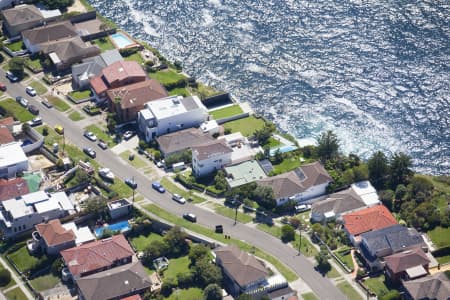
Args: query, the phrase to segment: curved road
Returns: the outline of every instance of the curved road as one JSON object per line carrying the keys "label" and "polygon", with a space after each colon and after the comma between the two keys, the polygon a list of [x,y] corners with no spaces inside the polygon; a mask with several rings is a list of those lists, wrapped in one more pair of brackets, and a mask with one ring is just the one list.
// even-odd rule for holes
{"label": "curved road", "polygon": [[96,144],[83,137],[83,129],[54,108],[48,109],[40,103],[40,97],[31,97],[25,93],[24,88],[20,83],[11,83],[4,77],[4,71],[0,69],[0,79],[8,87],[7,93],[14,98],[19,95],[24,97],[40,109],[40,115],[46,123],[52,127],[60,123],[64,128],[66,138],[81,149],[90,146],[97,152],[96,160],[102,165],[111,169],[114,174],[122,180],[133,177],[138,185],[137,191],[163,209],[181,217],[184,212],[188,211],[197,215],[198,223],[211,229],[217,224],[223,224],[224,232],[235,238],[242,240],[259,248],[270,254],[291,268],[314,292],[321,299],[338,300],[347,299],[342,293],[330,280],[314,270],[314,265],[302,255],[298,256],[297,251],[290,246],[284,244],[278,239],[266,233],[239,223],[235,225],[233,220],[189,203],[181,205],[171,199],[169,193],[161,194],[151,188],[151,182],[144,175],[122,160],[110,150],[101,150]]}

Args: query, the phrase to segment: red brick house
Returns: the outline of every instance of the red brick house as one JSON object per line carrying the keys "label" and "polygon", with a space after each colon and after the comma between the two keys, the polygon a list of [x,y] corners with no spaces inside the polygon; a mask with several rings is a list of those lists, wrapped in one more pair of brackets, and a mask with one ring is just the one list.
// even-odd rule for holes
{"label": "red brick house", "polygon": [[418,278],[424,276],[428,274],[428,268],[430,261],[427,256],[421,248],[416,248],[391,255],[384,258],[386,264],[385,267],[385,273],[393,282],[397,282],[401,279],[407,280],[412,279]]}
{"label": "red brick house", "polygon": [[0,201],[7,200],[21,196],[30,193],[27,182],[22,178],[19,177],[14,179],[8,180],[4,179],[0,179]]}

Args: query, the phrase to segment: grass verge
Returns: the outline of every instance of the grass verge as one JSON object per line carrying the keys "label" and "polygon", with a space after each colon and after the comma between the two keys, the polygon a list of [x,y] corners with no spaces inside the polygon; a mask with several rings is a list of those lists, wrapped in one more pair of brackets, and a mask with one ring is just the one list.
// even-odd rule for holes
{"label": "grass verge", "polygon": [[[214,206],[214,211],[219,214],[234,220],[236,213],[234,209],[222,205],[216,204]],[[248,223],[252,221],[253,217],[247,214],[238,211],[237,214],[237,221],[241,223]]]}
{"label": "grass verge", "polygon": [[8,300],[28,300],[28,298],[26,296],[20,288],[21,287],[17,287],[13,289],[4,294]]}
{"label": "grass verge", "polygon": [[107,133],[96,125],[92,124],[94,125],[90,125],[85,128],[86,131],[90,131],[94,133],[97,137],[97,138],[101,139],[107,143],[109,147],[112,147],[116,145],[116,144],[113,138]]}
{"label": "grass verge", "polygon": [[0,107],[7,113],[11,115],[16,119],[22,122],[25,122],[30,120],[34,118],[34,117],[27,109],[23,107],[19,104],[13,99],[10,98],[3,101],[0,101]]}
{"label": "grass verge", "polygon": [[133,166],[134,168],[139,169],[147,166],[146,162],[139,157],[140,156],[135,155],[133,160],[129,160],[129,157],[131,153],[131,151],[127,150],[123,152],[118,155],[124,160]]}
{"label": "grass verge", "polygon": [[236,132],[240,132],[245,136],[249,136],[253,135],[255,131],[263,128],[265,123],[265,121],[261,118],[255,118],[254,116],[250,116],[250,117],[245,118],[225,123],[223,125],[226,130],[231,130],[232,133]]}
{"label": "grass verge", "polygon": [[48,101],[58,110],[62,112],[64,112],[70,109],[70,105],[68,104],[63,100],[55,96],[47,96]]}
{"label": "grass verge", "polygon": [[357,300],[363,300],[363,299],[357,291],[346,281],[337,284],[337,286],[341,291],[342,293],[348,297],[348,299]]}
{"label": "grass verge", "polygon": [[84,119],[85,118],[81,113],[77,111],[75,111],[71,112],[68,116],[70,120],[71,119],[73,121],[79,121]]}
{"label": "grass verge", "polygon": [[305,300],[319,300],[319,298],[315,296],[315,294],[311,292],[312,293],[309,293],[301,294],[301,297]]}
{"label": "grass verge", "polygon": [[180,188],[171,181],[165,177],[161,179],[161,183],[165,188],[167,190],[172,194],[176,193],[187,199],[190,198],[193,200],[192,203],[201,203],[205,201],[205,199],[201,197],[196,195],[193,191],[187,191],[183,189]]}
{"label": "grass verge", "polygon": [[40,95],[44,94],[48,91],[45,85],[38,81],[33,81],[28,85],[35,89],[37,94]]}

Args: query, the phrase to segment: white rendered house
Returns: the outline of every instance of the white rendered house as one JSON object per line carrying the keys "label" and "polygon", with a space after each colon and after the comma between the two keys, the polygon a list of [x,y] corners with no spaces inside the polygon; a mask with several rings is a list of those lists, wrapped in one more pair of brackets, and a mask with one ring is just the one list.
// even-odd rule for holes
{"label": "white rendered house", "polygon": [[200,177],[205,176],[217,170],[221,169],[227,165],[231,164],[232,160],[231,156],[233,151],[226,143],[222,141],[215,140],[203,145],[192,147],[192,171],[195,177]]}
{"label": "white rendered house", "polygon": [[12,142],[14,143],[5,144],[0,146],[0,178],[11,178],[16,176],[16,173],[28,170],[28,159],[25,154],[22,148],[18,142]]}
{"label": "white rendered house", "polygon": [[183,98],[182,96],[172,96],[146,103],[143,108],[138,114],[138,123],[140,131],[144,134],[146,142],[149,142],[162,135],[188,128],[197,127],[208,119],[208,111],[199,98],[195,96]]}

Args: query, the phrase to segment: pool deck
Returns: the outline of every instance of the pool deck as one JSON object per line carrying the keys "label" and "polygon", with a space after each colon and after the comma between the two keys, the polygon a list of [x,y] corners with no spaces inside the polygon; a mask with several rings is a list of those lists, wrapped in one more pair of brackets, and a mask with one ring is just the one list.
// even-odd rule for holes
{"label": "pool deck", "polygon": [[[116,49],[123,49],[134,48],[139,47],[137,48],[142,48],[142,45],[141,45],[135,41],[132,37],[125,32],[123,31],[118,31],[112,35],[109,36],[109,38],[112,43]],[[121,47],[118,45],[113,37],[113,35],[121,35],[123,36],[131,42],[130,44],[125,46],[126,47]]]}

